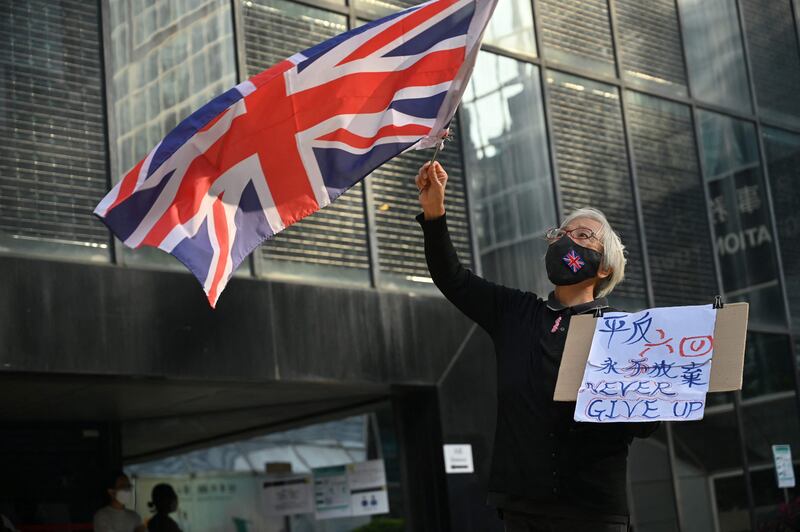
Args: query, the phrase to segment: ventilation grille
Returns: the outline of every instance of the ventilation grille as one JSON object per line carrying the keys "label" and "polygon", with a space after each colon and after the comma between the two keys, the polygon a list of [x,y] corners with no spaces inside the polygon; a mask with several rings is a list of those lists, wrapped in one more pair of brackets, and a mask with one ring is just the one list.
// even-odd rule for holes
{"label": "ventilation grille", "polygon": [[638,0],[616,0],[616,17],[622,55],[621,59],[625,72],[625,76],[632,81],[652,87],[660,87],[686,94],[686,79],[675,0],[651,0],[645,3]]}
{"label": "ventilation grille", "polygon": [[646,305],[646,293],[641,258],[641,251],[628,168],[618,93],[616,88],[567,75],[549,72],[547,77],[550,88],[552,122],[564,209],[568,212],[576,208],[591,206],[602,210],[621,237],[628,251],[628,262],[625,281],[614,291],[615,295],[626,300],[627,305]]}
{"label": "ventilation grille", "polygon": [[800,58],[796,29],[789,1],[766,2],[758,0],[742,0],[741,4],[744,13],[746,34],[750,55],[750,60],[760,113],[786,121],[791,119],[794,123],[800,123]]}
{"label": "ventilation grille", "polygon": [[[406,281],[422,280],[430,277],[425,260],[421,230],[414,218],[421,210],[419,204],[415,178],[420,166],[432,157],[433,149],[412,151],[388,161],[370,175],[376,210],[375,215],[379,254],[380,271]],[[457,136],[453,141],[447,142],[445,149],[436,156],[448,173],[447,196],[447,216],[451,237],[463,264],[468,267],[472,261],[460,142]],[[455,135],[459,135],[454,120],[452,129]]]}
{"label": "ventilation grille", "polygon": [[698,167],[691,117],[688,107],[635,93],[627,93],[628,122],[631,130],[651,273],[656,305],[663,306],[710,302],[717,293],[711,242],[701,178]]}
{"label": "ventilation grille", "polygon": [[606,0],[540,0],[537,5],[540,13],[541,32],[545,50],[544,54],[547,59],[589,69],[597,69],[612,74],[614,73],[614,60],[607,2]]}
{"label": "ventilation grille", "polygon": [[74,0],[5,2],[0,3],[0,33],[3,37],[3,51],[0,55],[0,220],[0,231],[18,239],[66,244],[79,249],[84,247],[107,248],[110,234],[91,213],[107,190],[107,178],[104,118],[101,82],[102,74],[99,39],[97,3]]}

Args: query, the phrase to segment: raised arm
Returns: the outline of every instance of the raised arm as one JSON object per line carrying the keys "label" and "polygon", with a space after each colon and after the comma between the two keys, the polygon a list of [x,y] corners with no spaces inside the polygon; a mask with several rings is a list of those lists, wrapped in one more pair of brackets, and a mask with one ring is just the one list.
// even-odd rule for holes
{"label": "raised arm", "polygon": [[420,191],[419,198],[423,213],[416,217],[423,229],[425,240],[425,253],[428,267],[433,281],[446,298],[450,301],[463,313],[491,334],[495,331],[500,318],[504,311],[512,305],[519,304],[523,295],[521,291],[504,287],[483,279],[464,267],[459,260],[448,231],[444,203],[445,191],[448,175],[437,161],[432,165],[427,163],[421,167],[416,179],[417,187]]}

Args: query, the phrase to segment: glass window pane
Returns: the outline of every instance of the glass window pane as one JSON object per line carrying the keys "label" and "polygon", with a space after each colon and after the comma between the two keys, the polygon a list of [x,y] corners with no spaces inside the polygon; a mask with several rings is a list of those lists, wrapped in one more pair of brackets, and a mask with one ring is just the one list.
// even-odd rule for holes
{"label": "glass window pane", "polygon": [[792,7],[788,1],[741,0],[750,61],[760,115],[765,118],[800,124],[800,54],[796,29],[793,18]]}
{"label": "glass window pane", "polygon": [[616,0],[616,18],[623,75],[628,83],[647,89],[683,96],[687,95],[685,69],[681,46],[681,39],[675,0],[651,0],[644,2],[637,0]]}
{"label": "glass window pane", "polygon": [[707,102],[739,110],[752,111],[736,3],[729,0],[678,0],[683,26],[683,36],[687,59],[690,85],[693,96]]}
{"label": "glass window pane", "polygon": [[714,511],[718,512],[720,529],[726,531],[745,531],[749,529],[749,519],[744,479],[741,475],[725,479],[721,484],[716,475],[742,468],[738,429],[735,416],[731,406],[725,406],[721,411],[711,412],[707,409],[703,420],[687,423],[672,423],[676,461],[675,465],[683,517],[687,530],[694,531],[714,530]]}
{"label": "glass window pane", "polygon": [[497,5],[484,34],[483,43],[490,44],[512,51],[535,56],[537,52],[534,35],[533,17],[530,0],[504,0]]}
{"label": "glass window pane", "polygon": [[607,0],[538,0],[537,5],[539,12],[540,29],[544,48],[542,54],[547,60],[561,63],[575,67],[594,71],[611,76],[615,76],[615,66],[611,35]]}
{"label": "glass window pane", "polygon": [[[342,282],[369,283],[369,258],[364,213],[364,186],[359,184],[343,194],[327,207],[291,226],[262,245],[259,254],[262,272],[267,275],[284,278],[335,278]],[[347,16],[282,0],[250,0],[242,2],[244,26],[245,58],[248,76],[256,74],[285,59],[347,30]]]}
{"label": "glass window pane", "polygon": [[[200,0],[192,5],[163,0],[144,3],[134,0],[117,0],[109,2],[110,40],[106,45],[110,50],[107,68],[109,83],[109,112],[113,126],[110,141],[113,153],[112,180],[118,181],[159,142],[172,128],[198,108],[236,84],[236,75],[231,6],[228,0]],[[136,250],[123,248],[123,262],[134,264],[153,264],[186,270],[173,256],[153,248],[144,247]]]}
{"label": "glass window pane", "polygon": [[701,140],[701,154],[710,200],[709,208],[712,216],[716,250],[720,263],[724,291],[730,301],[750,301],[750,323],[772,328],[785,326],[786,320],[775,260],[774,238],[763,188],[754,124],[706,111],[698,111],[697,117]]}
{"label": "glass window pane", "polygon": [[777,231],[781,249],[781,256],[793,327],[795,331],[800,332],[800,244],[800,171],[800,135],[769,128],[763,128],[763,137],[768,169],[775,218],[777,222]]}
{"label": "glass window pane", "polygon": [[51,255],[72,256],[108,262],[110,234],[92,214],[93,209],[108,189],[103,104],[98,3],[75,0],[42,1],[0,3],[0,32],[3,52],[0,56],[0,226],[0,250]]}
{"label": "glass window pane", "polygon": [[[773,466],[768,466],[751,472],[751,482],[753,487],[755,507],[758,530],[776,530],[796,528],[796,516],[789,517],[784,507],[785,502],[791,504],[792,508],[796,508],[796,501],[800,491],[797,487],[784,489],[778,489],[777,484],[777,479],[775,470]],[[795,446],[792,445],[792,455],[793,463],[797,461]]]}
{"label": "glass window pane", "polygon": [[378,18],[423,3],[427,0],[351,0],[356,10],[360,15],[366,18]]}
{"label": "glass window pane", "polygon": [[615,87],[568,75],[551,71],[546,74],[550,92],[553,140],[555,144],[563,204],[566,212],[582,207],[595,207],[604,212],[615,229],[620,235],[628,253],[625,280],[614,291],[610,300],[619,308],[630,310],[646,307],[646,296],[638,230],[628,167],[618,91]]}
{"label": "glass window pane", "polygon": [[[421,211],[418,200],[418,192],[414,179],[420,166],[431,159],[434,152],[430,150],[413,150],[390,160],[374,171],[368,178],[372,184],[381,282],[384,286],[409,286],[433,289],[425,259],[422,234],[414,217]],[[447,185],[447,218],[452,240],[461,261],[467,268],[472,264],[469,221],[466,206],[465,186],[460,139],[460,128],[457,120],[453,120],[451,127],[455,140],[447,143],[437,157],[450,176]]]}
{"label": "glass window pane", "polygon": [[675,510],[675,500],[666,438],[666,424],[662,423],[658,430],[648,439],[634,439],[630,447],[628,460],[629,492],[632,503],[631,513],[633,530],[645,532],[668,531],[677,530],[677,518]]}
{"label": "glass window pane", "polygon": [[[530,0],[504,0],[497,5],[484,34],[483,42],[516,52],[535,56],[537,52],[534,35],[533,17]],[[426,0],[353,0],[352,3],[360,17],[378,18],[422,3]]]}
{"label": "glass window pane", "polygon": [[685,106],[635,92],[627,91],[626,96],[628,122],[631,132],[641,202],[656,305],[661,306],[710,303],[718,290],[713,261],[709,258],[712,242],[706,214],[702,179],[699,171],[690,110]]}
{"label": "glass window pane", "polygon": [[747,399],[763,395],[794,390],[794,372],[792,364],[789,337],[784,335],[749,332],[747,338],[743,377],[742,398]]}
{"label": "glass window pane", "polygon": [[[717,505],[719,528],[720,532],[746,532],[751,530],[751,524],[747,498],[745,478],[740,470],[734,474],[728,474],[713,478],[714,495]],[[710,527],[697,530],[714,530]]]}
{"label": "glass window pane", "polygon": [[538,66],[482,51],[478,57],[472,79],[464,95],[461,114],[464,133],[464,153],[473,209],[478,213],[476,219],[482,265],[485,277],[546,296],[551,288],[544,267],[543,257],[546,251],[546,243],[542,237],[545,230],[556,223],[552,177],[550,167]]}

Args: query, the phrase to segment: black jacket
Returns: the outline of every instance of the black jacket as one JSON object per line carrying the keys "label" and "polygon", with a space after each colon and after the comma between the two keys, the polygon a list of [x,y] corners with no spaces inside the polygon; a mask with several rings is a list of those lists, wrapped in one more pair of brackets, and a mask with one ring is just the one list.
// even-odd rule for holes
{"label": "black jacket", "polygon": [[657,428],[658,423],[578,423],[573,420],[575,402],[554,402],[552,398],[571,316],[607,307],[605,298],[570,308],[562,306],[551,296],[547,302],[532,293],[509,288],[484,280],[462,266],[450,239],[445,216],[428,222],[420,215],[416,218],[423,228],[425,239],[425,252],[432,279],[447,299],[491,336],[496,351],[498,409],[488,499],[489,504],[499,508],[537,514],[624,521],[628,514],[626,480],[628,446],[634,437],[647,437]]}

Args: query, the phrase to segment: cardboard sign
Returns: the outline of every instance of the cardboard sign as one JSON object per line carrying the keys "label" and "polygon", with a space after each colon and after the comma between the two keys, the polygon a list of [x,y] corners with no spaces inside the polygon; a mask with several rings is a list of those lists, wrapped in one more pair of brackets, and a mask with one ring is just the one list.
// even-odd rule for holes
{"label": "cardboard sign", "polygon": [[[716,392],[741,390],[749,304],[745,303],[731,303],[718,310],[714,331],[714,353],[709,382],[708,392]],[[554,401],[576,401],[583,378],[596,326],[596,318],[590,314],[572,316],[553,397]]]}

